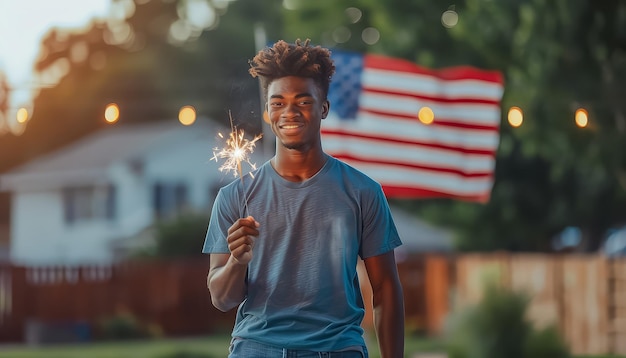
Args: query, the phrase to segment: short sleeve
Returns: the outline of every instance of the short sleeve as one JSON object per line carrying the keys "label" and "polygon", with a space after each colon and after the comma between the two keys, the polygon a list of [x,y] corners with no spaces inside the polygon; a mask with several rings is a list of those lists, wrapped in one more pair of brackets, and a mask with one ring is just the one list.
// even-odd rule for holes
{"label": "short sleeve", "polygon": [[239,218],[238,211],[231,205],[236,202],[236,191],[234,185],[230,185],[220,189],[214,202],[208,227],[202,251],[202,253],[229,253],[228,245],[226,240],[229,227]]}
{"label": "short sleeve", "polygon": [[378,185],[363,196],[361,205],[362,211],[362,237],[360,255],[363,259],[369,257],[380,255],[392,250],[401,245],[402,243],[396,228],[387,200],[381,187]]}

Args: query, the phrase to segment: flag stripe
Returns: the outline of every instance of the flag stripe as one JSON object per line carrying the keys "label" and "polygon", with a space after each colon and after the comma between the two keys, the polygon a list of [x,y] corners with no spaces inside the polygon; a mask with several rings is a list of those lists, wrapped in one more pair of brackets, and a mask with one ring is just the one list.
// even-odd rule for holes
{"label": "flag stripe", "polygon": [[417,119],[418,111],[425,106],[431,108],[435,116],[435,122],[438,117],[447,118],[457,123],[485,125],[490,126],[499,125],[500,119],[500,107],[493,105],[489,105],[469,103],[454,103],[443,105],[429,101],[421,101],[414,98],[396,96],[384,94],[368,92],[363,92],[360,99],[360,109],[367,111],[374,111],[388,113],[391,115]]}
{"label": "flag stripe", "polygon": [[339,134],[359,136],[372,139],[402,142],[408,144],[416,144],[428,145],[463,152],[472,153],[476,152],[483,153],[493,153],[498,144],[499,137],[496,131],[448,128],[422,124],[416,120],[411,125],[407,125],[407,120],[369,115],[362,114],[358,120],[358,125],[352,125],[350,121],[341,121],[330,115],[322,124],[323,141],[333,139],[341,141],[341,138],[326,138],[326,134],[335,133]]}
{"label": "flag stripe", "polygon": [[453,98],[449,97],[439,97],[429,94],[420,93],[414,92],[413,93],[407,92],[402,92],[397,90],[383,89],[371,87],[363,88],[363,91],[366,92],[378,93],[382,94],[398,96],[405,96],[415,98],[415,99],[430,102],[436,102],[444,104],[451,103],[460,102],[464,103],[487,104],[498,106],[499,102],[496,100],[488,98],[457,97]]}
{"label": "flag stripe", "polygon": [[375,142],[370,139],[356,138],[349,136],[341,136],[334,140],[331,135],[325,134],[329,139],[325,140],[324,147],[335,156],[349,159],[354,162],[386,164],[396,166],[434,171],[441,171],[467,177],[478,177],[491,175],[495,160],[493,155],[478,154],[468,155],[448,150],[424,146],[409,145],[390,142]]}
{"label": "flag stripe", "polygon": [[402,59],[373,54],[369,54],[364,57],[364,67],[373,70],[379,69],[404,73],[421,74],[438,78],[449,81],[452,80],[466,80],[470,79],[491,82],[495,84],[503,84],[503,79],[501,73],[497,71],[488,71],[465,66],[450,67],[438,70],[421,67],[410,61]]}
{"label": "flag stripe", "polygon": [[403,73],[389,70],[368,70],[362,74],[362,84],[363,88],[376,88],[389,91],[404,93],[416,93],[424,95],[429,95],[433,97],[452,98],[461,98],[484,99],[491,100],[501,97],[503,91],[502,87],[495,83],[472,79],[470,80],[460,80],[444,81],[438,78],[423,75]]}
{"label": "flag stripe", "polygon": [[386,185],[404,187],[417,187],[432,191],[443,192],[448,192],[452,195],[458,195],[462,196],[473,195],[481,195],[490,191],[493,183],[493,177],[460,177],[456,175],[444,172],[425,171],[387,165],[365,163],[346,160],[346,163],[354,166],[360,170],[378,180],[382,185]]}
{"label": "flag stripe", "polygon": [[450,198],[483,203],[489,201],[489,192],[471,195],[465,195],[453,194],[446,191],[435,191],[417,187],[396,186],[390,185],[382,185],[383,191],[387,197],[417,198]]}
{"label": "flag stripe", "polygon": [[[388,157],[392,159],[396,156],[401,156],[413,158],[418,158],[424,156],[420,151],[434,151],[429,155],[434,155],[434,153],[445,154],[457,160],[450,163],[456,165],[462,165],[459,161],[466,161],[470,158],[478,157],[483,158],[493,158],[495,155],[494,151],[484,150],[475,150],[449,146],[444,146],[433,144],[402,140],[392,140],[384,136],[368,135],[359,135],[352,132],[325,130],[323,132],[323,142],[325,148],[336,150],[347,151],[354,153],[361,153],[366,152],[376,156]],[[436,160],[442,160],[442,158],[436,158]]]}
{"label": "flag stripe", "polygon": [[[417,169],[425,171],[438,172],[444,172],[450,174],[468,178],[473,178],[490,177],[492,173],[491,169],[480,171],[463,171],[455,167],[445,167],[441,165],[418,164],[407,162],[393,161],[386,158],[381,158],[371,157],[367,158],[360,156],[363,153],[359,153],[355,155],[351,152],[343,153],[339,150],[334,152],[334,157],[341,159],[347,162],[358,163],[358,165],[362,165],[364,163],[386,165],[398,167],[403,167],[411,169]],[[481,165],[485,163],[477,163]]]}

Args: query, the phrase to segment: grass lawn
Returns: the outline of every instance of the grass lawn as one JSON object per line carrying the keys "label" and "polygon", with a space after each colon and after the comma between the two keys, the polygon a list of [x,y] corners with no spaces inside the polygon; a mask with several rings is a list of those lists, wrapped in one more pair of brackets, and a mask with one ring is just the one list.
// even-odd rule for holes
{"label": "grass lawn", "polygon": [[[212,336],[178,339],[169,339],[134,341],[118,342],[109,342],[67,345],[57,345],[38,347],[0,346],[0,358],[143,358],[222,358],[227,356],[229,336],[225,335],[216,335]],[[419,352],[433,352],[442,351],[442,343],[424,338],[406,337],[406,357],[410,357]],[[379,358],[373,335],[370,339],[370,358]],[[595,356],[583,358],[621,358],[606,356]]]}

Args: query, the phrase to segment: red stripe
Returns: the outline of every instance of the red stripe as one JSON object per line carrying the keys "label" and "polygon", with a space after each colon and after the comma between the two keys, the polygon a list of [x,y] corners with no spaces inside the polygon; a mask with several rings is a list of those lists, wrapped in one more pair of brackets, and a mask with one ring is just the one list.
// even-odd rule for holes
{"label": "red stripe", "polygon": [[499,108],[499,99],[472,98],[464,98],[456,97],[452,98],[448,97],[435,97],[423,95],[419,95],[412,92],[390,91],[377,88],[369,87],[363,87],[361,92],[367,92],[388,95],[399,97],[409,97],[409,98],[448,104],[482,104],[498,106]]}
{"label": "red stripe", "polygon": [[470,195],[458,195],[447,192],[440,192],[417,187],[401,187],[382,184],[382,188],[387,198],[416,198],[420,199],[433,198],[448,198],[474,202],[485,203],[489,201],[490,191],[485,193]]}
{"label": "red stripe", "polygon": [[403,59],[394,58],[378,55],[369,54],[364,56],[364,67],[369,68],[427,75],[449,81],[454,80],[466,80],[471,79],[485,81],[494,83],[503,84],[503,79],[502,74],[498,71],[491,71],[483,70],[468,66],[451,67],[437,70],[425,68],[417,65],[407,60]]}
{"label": "red stripe", "polygon": [[[433,123],[427,125],[430,126],[441,126],[477,130],[493,131],[495,132],[499,131],[499,124],[495,125],[473,124],[475,123],[460,122],[453,120],[455,119],[439,118],[435,116]],[[376,111],[376,110],[360,108],[359,111],[373,114],[379,116],[389,117],[393,117],[394,119],[407,120],[421,123],[417,118],[417,114],[413,116],[397,113],[393,113],[389,111]]]}
{"label": "red stripe", "polygon": [[[456,168],[434,167],[390,160],[382,160],[368,159],[350,154],[338,152],[332,152],[333,157],[345,161],[352,163],[360,162],[361,163],[387,165],[413,169],[419,171],[426,171],[430,172],[451,174],[466,178],[488,178],[492,176],[491,171],[485,172],[465,172]],[[356,167],[358,167],[357,163]]]}
{"label": "red stripe", "polygon": [[339,129],[326,129],[322,128],[322,134],[325,138],[329,136],[347,137],[351,137],[369,140],[375,142],[384,142],[398,144],[403,144],[409,146],[414,146],[419,147],[419,146],[439,149],[462,153],[468,155],[483,155],[493,157],[495,157],[496,148],[490,149],[473,149],[461,147],[460,145],[449,145],[438,143],[419,141],[414,141],[403,139],[377,136],[373,135],[361,134]]}

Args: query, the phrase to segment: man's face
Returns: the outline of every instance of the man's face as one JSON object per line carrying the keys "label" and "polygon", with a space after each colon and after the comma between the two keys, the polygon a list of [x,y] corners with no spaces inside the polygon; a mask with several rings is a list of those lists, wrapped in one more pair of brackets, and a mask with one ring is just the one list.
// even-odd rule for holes
{"label": "man's face", "polygon": [[268,112],[270,125],[279,143],[286,148],[304,151],[320,144],[320,130],[321,120],[328,114],[329,104],[322,96],[321,91],[311,78],[289,76],[273,80],[268,87]]}

